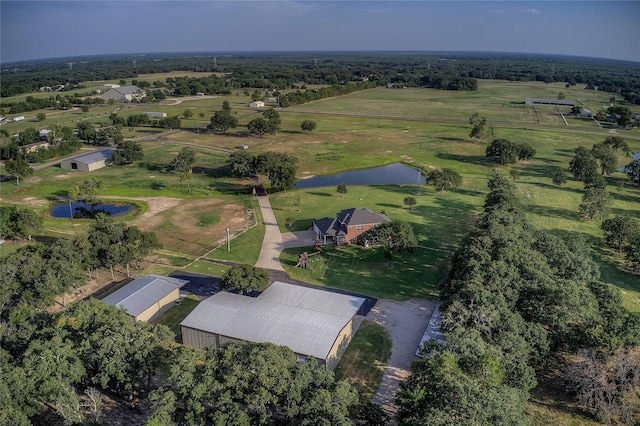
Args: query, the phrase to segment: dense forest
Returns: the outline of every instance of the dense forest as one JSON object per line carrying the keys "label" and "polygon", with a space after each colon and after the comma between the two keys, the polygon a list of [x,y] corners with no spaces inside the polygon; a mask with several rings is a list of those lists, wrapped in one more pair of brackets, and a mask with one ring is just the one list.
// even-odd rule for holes
{"label": "dense forest", "polygon": [[396,397],[400,408],[399,419],[401,425],[525,425],[530,423],[523,411],[530,392],[537,384],[536,372],[562,353],[578,353],[579,360],[567,366],[565,373],[567,388],[598,419],[626,424],[637,424],[639,412],[637,393],[640,382],[640,360],[637,348],[640,344],[640,315],[623,309],[620,289],[600,281],[599,267],[590,256],[590,245],[580,238],[565,239],[533,229],[526,221],[516,187],[507,176],[498,174],[491,178],[483,212],[474,230],[455,253],[448,278],[441,287],[443,342],[430,341],[422,348],[423,360],[414,363],[411,376],[403,383]]}
{"label": "dense forest", "polygon": [[278,89],[293,88],[300,83],[334,85],[366,80],[380,86],[392,84],[402,87],[426,87],[450,90],[473,90],[477,87],[476,79],[493,79],[515,81],[565,82],[569,85],[585,84],[585,88],[620,94],[627,102],[640,104],[640,63],[588,58],[516,54],[467,53],[377,53],[347,52],[341,53],[293,53],[175,54],[147,54],[66,58],[3,64],[1,74],[3,83],[0,94],[4,97],[36,91],[42,86],[76,85],[83,81],[125,79],[136,79],[138,75],[179,71],[192,71],[226,73],[215,83],[215,93],[241,88],[265,88]]}

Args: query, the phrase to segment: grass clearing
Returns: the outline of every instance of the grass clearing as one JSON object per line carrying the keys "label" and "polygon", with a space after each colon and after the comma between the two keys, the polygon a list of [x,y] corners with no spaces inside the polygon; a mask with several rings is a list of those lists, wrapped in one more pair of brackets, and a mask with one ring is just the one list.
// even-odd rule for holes
{"label": "grass clearing", "polygon": [[348,380],[356,387],[363,398],[370,399],[379,387],[387,361],[391,354],[392,343],[389,334],[381,325],[368,321],[363,322],[351,341],[334,372],[337,380]]}
{"label": "grass clearing", "polygon": [[167,326],[172,332],[176,334],[176,340],[178,343],[182,343],[182,339],[180,327],[180,323],[192,312],[199,303],[198,299],[194,295],[189,295],[182,299],[181,303],[174,306],[169,309],[157,318],[151,321],[152,324],[158,324]]}
{"label": "grass clearing", "polygon": [[232,267],[222,264],[204,261],[195,261],[182,270],[185,271],[205,275],[217,277],[221,277],[227,270]]}

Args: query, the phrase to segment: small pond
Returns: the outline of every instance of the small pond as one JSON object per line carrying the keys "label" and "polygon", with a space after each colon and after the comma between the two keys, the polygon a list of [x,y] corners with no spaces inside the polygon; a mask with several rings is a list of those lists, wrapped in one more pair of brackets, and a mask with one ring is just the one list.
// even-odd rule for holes
{"label": "small pond", "polygon": [[343,183],[346,185],[373,185],[396,184],[424,184],[427,178],[418,170],[400,163],[394,163],[387,165],[373,168],[344,172],[332,175],[322,176],[317,176],[297,181],[294,186],[294,189],[335,186]]}
{"label": "small pond", "polygon": [[103,204],[105,203],[92,204],[78,201],[72,203],[56,204],[51,208],[50,213],[52,217],[61,218],[71,218],[71,214],[75,219],[94,219],[98,213],[104,213],[109,216],[115,217],[124,215],[136,209],[135,206],[128,204]]}

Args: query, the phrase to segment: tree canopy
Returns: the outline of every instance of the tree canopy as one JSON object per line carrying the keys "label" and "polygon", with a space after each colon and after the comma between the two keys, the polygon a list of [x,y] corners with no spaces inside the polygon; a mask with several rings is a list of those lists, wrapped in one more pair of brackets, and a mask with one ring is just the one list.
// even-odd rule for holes
{"label": "tree canopy", "polygon": [[222,276],[220,280],[220,288],[223,290],[236,290],[242,293],[249,293],[254,290],[259,290],[267,284],[269,277],[267,273],[261,268],[244,264],[239,266],[234,266],[226,271]]}

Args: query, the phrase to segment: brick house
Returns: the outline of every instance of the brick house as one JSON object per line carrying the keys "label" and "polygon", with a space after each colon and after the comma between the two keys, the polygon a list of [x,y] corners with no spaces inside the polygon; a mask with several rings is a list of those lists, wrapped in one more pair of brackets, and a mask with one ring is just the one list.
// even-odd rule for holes
{"label": "brick house", "polygon": [[313,221],[313,228],[316,235],[316,239],[323,244],[332,243],[340,244],[345,243],[355,243],[360,235],[369,230],[385,222],[391,221],[386,215],[375,213],[370,210],[362,208],[351,208],[340,211],[336,214],[336,218],[330,218],[328,217]]}

